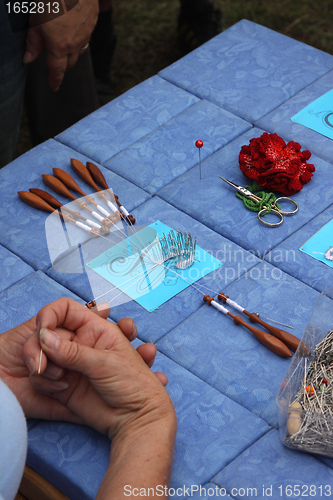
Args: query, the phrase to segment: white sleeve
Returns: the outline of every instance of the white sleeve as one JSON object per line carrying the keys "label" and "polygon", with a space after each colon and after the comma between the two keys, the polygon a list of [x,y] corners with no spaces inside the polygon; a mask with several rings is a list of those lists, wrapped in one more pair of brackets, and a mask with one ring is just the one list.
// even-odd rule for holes
{"label": "white sleeve", "polygon": [[18,401],[15,396],[7,386],[0,379],[0,500],[13,500],[18,490],[23,473],[27,452],[27,427],[25,417],[22,409]]}

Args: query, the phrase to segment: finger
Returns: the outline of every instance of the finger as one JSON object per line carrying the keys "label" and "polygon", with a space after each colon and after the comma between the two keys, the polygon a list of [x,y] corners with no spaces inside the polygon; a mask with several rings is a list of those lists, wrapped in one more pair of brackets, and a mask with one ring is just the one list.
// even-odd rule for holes
{"label": "finger", "polygon": [[48,358],[58,365],[81,373],[90,377],[101,364],[104,355],[106,358],[109,354],[105,352],[61,338],[57,333],[43,327],[40,331],[40,340],[41,346]]}
{"label": "finger", "polygon": [[[24,402],[24,407],[27,409],[26,414],[29,418],[33,418],[51,420],[65,421],[79,424],[83,424],[82,420],[74,413],[70,410],[62,403],[52,397],[51,397],[46,401],[44,394],[40,394],[37,392],[32,399],[29,394],[29,401]],[[57,394],[58,392],[53,393]]]}
{"label": "finger", "polygon": [[42,37],[39,32],[38,28],[29,28],[26,39],[26,47],[25,52],[23,58],[23,63],[27,64],[33,62],[41,53],[43,49],[44,45],[44,41]]}
{"label": "finger", "polygon": [[164,373],[160,372],[155,372],[155,374],[158,379],[162,384],[164,386],[166,386],[168,383],[168,379],[166,375]]}
{"label": "finger", "polygon": [[56,92],[59,88],[63,80],[67,67],[67,63],[68,59],[67,54],[54,54],[48,51],[47,54],[48,79],[49,84],[52,90]]}
{"label": "finger", "polygon": [[[27,341],[23,347],[22,354],[22,359],[28,368],[30,375],[37,374],[46,374],[45,376],[48,378],[54,378],[56,379],[59,375],[59,371],[57,374],[57,370],[60,370],[60,367],[56,367],[56,365],[52,368],[53,363],[50,368],[51,372],[47,372],[48,368],[48,361],[45,354],[42,352],[38,332],[37,334],[37,327],[36,329]],[[62,328],[58,328],[57,333],[68,340],[72,340],[74,336],[74,333]]]}
{"label": "finger", "polygon": [[65,390],[69,387],[69,383],[67,381],[64,377],[59,380],[50,380],[43,377],[35,376],[30,376],[30,382],[33,387],[40,393],[42,393],[51,396],[53,395],[53,393]]}
{"label": "finger", "polygon": [[[76,63],[81,52],[75,52],[77,53],[73,53],[67,54],[67,62],[66,71],[70,70]],[[83,52],[82,53],[83,55]]]}
{"label": "finger", "polygon": [[102,318],[107,319],[110,313],[110,305],[108,302],[104,302],[99,304],[98,304],[90,309],[91,312]]}
{"label": "finger", "polygon": [[[65,370],[62,368],[53,363],[52,361],[48,360],[47,365],[42,375],[45,378],[49,380],[54,380],[52,381],[60,380],[64,376]],[[40,378],[42,377],[37,377]]]}
{"label": "finger", "polygon": [[147,343],[140,346],[136,349],[137,351],[148,366],[150,368],[151,368],[154,362],[157,350],[155,345],[151,343]]}
{"label": "finger", "polygon": [[126,337],[131,341],[132,341],[136,338],[137,334],[137,328],[133,319],[131,318],[121,318],[123,319],[119,320],[117,324],[118,326]]}
{"label": "finger", "polygon": [[46,328],[53,331],[60,325],[72,332],[75,332],[83,326],[91,322],[95,325],[103,325],[103,329],[105,326],[105,322],[98,319],[96,314],[94,314],[87,308],[72,299],[65,297],[53,302],[43,307],[38,313],[36,319],[36,327],[38,334],[41,328]]}

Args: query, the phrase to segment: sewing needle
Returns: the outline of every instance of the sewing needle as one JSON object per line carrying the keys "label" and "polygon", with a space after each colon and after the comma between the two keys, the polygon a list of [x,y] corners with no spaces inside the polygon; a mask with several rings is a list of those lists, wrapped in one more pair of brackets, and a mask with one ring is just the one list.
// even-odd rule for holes
{"label": "sewing needle", "polygon": [[38,373],[39,375],[41,371],[42,352],[43,354],[42,348],[41,348],[39,360]]}

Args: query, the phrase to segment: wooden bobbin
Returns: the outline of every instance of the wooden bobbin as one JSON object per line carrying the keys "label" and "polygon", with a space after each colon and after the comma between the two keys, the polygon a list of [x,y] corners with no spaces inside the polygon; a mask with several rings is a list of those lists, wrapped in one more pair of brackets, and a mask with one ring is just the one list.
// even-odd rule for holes
{"label": "wooden bobbin", "polygon": [[207,294],[207,296],[206,294],[203,298],[203,301],[209,303],[207,304],[211,305],[211,303],[214,299]]}
{"label": "wooden bobbin", "polygon": [[[99,197],[103,199],[107,204],[108,202],[104,192],[99,188],[93,179],[89,171],[85,165],[78,160],[72,158],[71,163],[72,167],[79,177],[85,182],[95,189]],[[118,219],[124,218],[120,211],[116,211],[113,216]],[[70,177],[69,174],[66,175]]]}
{"label": "wooden bobbin", "polygon": [[222,303],[226,303],[228,298],[229,298],[229,296],[224,294],[225,293],[221,292],[218,295],[218,300],[224,302]]}
{"label": "wooden bobbin", "polygon": [[[119,208],[122,206],[119,200],[117,195],[113,194],[104,177],[102,173],[98,167],[92,163],[87,161],[86,165],[89,172],[93,178],[103,189],[108,191],[112,199],[112,195],[114,197]],[[126,218],[130,224],[135,224],[135,219],[130,213]]]}
{"label": "wooden bobbin", "polygon": [[91,301],[86,303],[85,306],[86,307],[89,309],[90,309],[96,306],[96,304],[95,300],[93,300]]}

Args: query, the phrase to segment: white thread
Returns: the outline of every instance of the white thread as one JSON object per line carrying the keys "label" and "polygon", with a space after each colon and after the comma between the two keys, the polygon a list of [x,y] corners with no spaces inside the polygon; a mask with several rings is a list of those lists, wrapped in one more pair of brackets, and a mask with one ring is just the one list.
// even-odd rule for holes
{"label": "white thread", "polygon": [[77,221],[76,224],[78,226],[84,230],[88,232],[91,232],[91,228],[88,226],[82,223]]}
{"label": "white thread", "polygon": [[90,226],[97,229],[101,229],[101,225],[98,224],[88,219],[86,219],[86,223]]}
{"label": "white thread", "polygon": [[91,213],[95,218],[101,222],[105,219],[101,216],[101,215],[94,211],[91,212]]}
{"label": "white thread", "polygon": [[229,311],[224,307],[220,304],[213,300],[212,302],[211,300],[211,305],[212,305],[221,312],[227,315]]}
{"label": "white thread", "polygon": [[239,304],[234,301],[230,299],[227,299],[226,302],[235,309],[242,313],[245,309],[240,306]]}
{"label": "white thread", "polygon": [[126,210],[124,206],[120,206],[121,211],[122,211],[126,218],[127,217],[130,215],[128,211]]}
{"label": "white thread", "polygon": [[101,213],[105,215],[105,217],[108,217],[110,215],[104,208],[99,205],[98,204],[96,208],[101,212]]}
{"label": "white thread", "polygon": [[107,200],[107,205],[109,206],[113,213],[115,213],[119,210],[117,208],[111,201]]}

